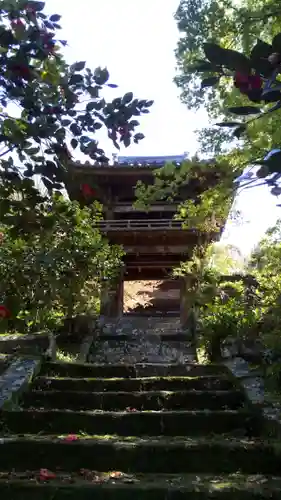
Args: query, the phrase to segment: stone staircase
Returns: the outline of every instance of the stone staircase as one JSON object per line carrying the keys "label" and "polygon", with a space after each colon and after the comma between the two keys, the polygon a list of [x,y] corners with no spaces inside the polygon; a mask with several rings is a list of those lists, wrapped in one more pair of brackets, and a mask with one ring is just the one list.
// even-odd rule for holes
{"label": "stone staircase", "polygon": [[194,361],[195,357],[195,351],[190,342],[190,336],[182,331],[179,318],[175,317],[166,318],[160,317],[154,317],[132,316],[128,315],[121,318],[117,324],[109,325],[105,328],[105,333],[93,343],[89,356],[89,362],[110,363],[164,363],[186,363]]}
{"label": "stone staircase", "polygon": [[[100,499],[145,500],[151,498],[158,500],[206,500],[211,498],[221,500],[281,499],[281,459],[274,443],[262,438],[263,421],[260,415],[246,401],[243,393],[227,370],[219,365],[199,365],[194,360],[194,351],[186,340],[184,354],[182,333],[174,333],[174,339],[168,341],[160,325],[157,331],[155,322],[152,326],[153,350],[150,341],[142,345],[144,332],[139,338],[137,332],[119,332],[120,341],[113,340],[110,332],[93,345],[91,357],[95,364],[45,363],[18,406],[1,412],[0,483],[0,498],[4,500],[81,500]],[[163,342],[167,344],[163,351]]]}

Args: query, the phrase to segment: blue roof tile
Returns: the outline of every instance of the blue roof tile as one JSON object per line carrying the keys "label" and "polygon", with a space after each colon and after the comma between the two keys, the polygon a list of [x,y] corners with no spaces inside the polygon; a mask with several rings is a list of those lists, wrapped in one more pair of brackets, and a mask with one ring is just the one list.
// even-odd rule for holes
{"label": "blue roof tile", "polygon": [[180,163],[187,159],[187,154],[181,155],[159,156],[115,156],[115,162],[119,165],[141,165],[139,166],[148,165],[163,165],[167,162],[171,162]]}

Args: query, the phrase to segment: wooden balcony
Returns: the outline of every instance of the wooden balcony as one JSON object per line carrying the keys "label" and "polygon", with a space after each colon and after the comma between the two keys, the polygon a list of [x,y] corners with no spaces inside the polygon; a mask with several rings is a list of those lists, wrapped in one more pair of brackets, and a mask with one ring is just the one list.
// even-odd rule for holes
{"label": "wooden balcony", "polygon": [[135,208],[132,203],[121,202],[117,202],[119,203],[116,203],[112,210],[115,213],[120,213],[141,212],[145,213],[154,212],[167,212],[176,213],[177,209],[177,205],[175,204],[151,204],[148,209],[144,208],[140,209],[141,208]]}
{"label": "wooden balcony", "polygon": [[183,222],[172,219],[148,219],[144,220],[140,219],[129,219],[127,220],[105,220],[97,222],[95,226],[99,227],[102,232],[114,232],[118,231],[122,232],[127,231],[147,231],[152,230],[156,231],[177,230],[183,229]]}

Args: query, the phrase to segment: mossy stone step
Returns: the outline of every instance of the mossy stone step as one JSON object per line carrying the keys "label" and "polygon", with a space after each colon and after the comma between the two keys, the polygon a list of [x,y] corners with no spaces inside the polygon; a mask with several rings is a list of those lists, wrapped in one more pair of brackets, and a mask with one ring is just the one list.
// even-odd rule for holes
{"label": "mossy stone step", "polygon": [[195,377],[207,375],[221,374],[225,374],[229,373],[225,366],[212,364],[208,365],[186,364],[153,364],[149,363],[130,365],[120,364],[116,365],[96,364],[89,364],[67,363],[49,362],[42,365],[41,375],[52,375],[76,377],[98,377],[113,378],[117,377],[124,378],[133,378],[157,376],[184,376]]}
{"label": "mossy stone step", "polygon": [[262,500],[266,499],[279,500],[281,493],[281,477],[274,478],[261,476],[229,475],[223,475],[215,476],[198,474],[194,475],[169,475],[157,477],[150,475],[143,475],[139,476],[111,473],[90,473],[85,477],[77,475],[69,477],[66,473],[57,474],[56,479],[45,483],[38,482],[39,473],[35,471],[27,474],[23,472],[20,476],[21,479],[9,478],[0,479],[0,494],[2,500],[90,500],[94,499],[99,500],[131,500],[133,494],[136,500],[145,500],[149,499],[158,500],[182,500],[187,498],[191,500],[206,500],[211,498],[215,500]]}
{"label": "mossy stone step", "polygon": [[242,472],[248,474],[280,474],[281,466],[281,458],[274,450],[273,445],[260,442],[252,442],[244,438],[236,439],[217,439],[212,438],[200,439],[187,439],[144,438],[140,439],[131,437],[127,440],[117,436],[99,436],[86,438],[80,437],[75,441],[68,441],[66,437],[56,438],[46,437],[26,436],[22,438],[12,438],[4,439],[1,445],[0,470],[5,471],[16,470],[21,471],[23,467],[27,470],[32,470],[39,467],[56,470],[79,471],[82,467],[91,470],[120,470],[138,473],[194,473],[198,472],[214,474]]}
{"label": "mossy stone step", "polygon": [[106,434],[118,434],[123,436],[138,435],[148,435],[152,436],[163,435],[173,436],[178,435],[222,434],[231,432],[237,429],[245,429],[248,436],[259,436],[262,426],[262,417],[247,410],[203,411],[179,411],[141,412],[135,411],[131,412],[82,412],[67,410],[30,410],[6,411],[2,413],[1,418],[2,429],[6,429],[13,433],[28,433],[31,429],[35,433],[75,433],[83,431],[87,433]]}
{"label": "mossy stone step", "polygon": [[151,377],[126,379],[120,378],[110,378],[106,379],[100,378],[75,378],[65,377],[61,378],[51,377],[36,377],[32,388],[46,390],[57,390],[66,391],[70,390],[95,392],[114,391],[141,391],[166,390],[170,391],[183,390],[203,390],[207,391],[212,390],[231,390],[234,386],[233,380],[224,376],[219,376],[209,375],[211,376],[193,377]]}
{"label": "mossy stone step", "polygon": [[81,410],[98,409],[106,411],[124,410],[128,407],[140,410],[159,410],[164,409],[171,410],[182,409],[195,410],[208,409],[212,410],[225,408],[236,409],[241,408],[245,403],[245,398],[241,391],[168,391],[117,392],[98,392],[94,393],[77,391],[34,390],[25,394],[22,405],[25,408],[29,407],[36,408],[53,409],[51,408],[62,409],[67,408],[77,410]]}
{"label": "mossy stone step", "polygon": [[[162,333],[148,333],[146,338],[146,331],[143,332],[141,338],[144,341],[148,341],[152,340],[154,341],[159,340],[159,343],[163,341],[176,342],[185,342],[190,343],[193,337],[189,334],[177,332],[173,331],[170,327],[170,331],[166,333],[166,331]],[[112,341],[117,342],[121,341],[123,342],[132,343],[131,342],[135,344],[137,342],[141,343],[138,336],[132,335],[131,330],[126,333],[118,334],[110,333],[101,335],[96,339],[94,344],[106,341]]]}

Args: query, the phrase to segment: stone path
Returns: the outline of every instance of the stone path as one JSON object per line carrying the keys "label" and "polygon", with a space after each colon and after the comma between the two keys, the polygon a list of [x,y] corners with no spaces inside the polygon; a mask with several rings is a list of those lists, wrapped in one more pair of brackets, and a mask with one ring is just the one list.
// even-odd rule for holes
{"label": "stone path", "polygon": [[[148,341],[142,348],[137,333],[124,332],[124,319],[119,334],[128,347],[128,353],[114,344],[112,338],[102,339],[93,348],[91,355],[94,364],[45,363],[18,407],[1,412],[0,483],[0,498],[4,500],[91,500],[136,499],[177,500],[181,499],[196,500],[218,499],[225,500],[242,500],[281,499],[281,458],[274,443],[262,438],[263,419],[248,404],[243,394],[225,367],[216,365],[197,365],[194,360],[192,347],[186,342],[184,354],[181,340],[174,334],[174,340],[165,340],[166,350],[160,348],[166,331],[154,323],[152,334],[157,338],[157,356]],[[113,354],[101,354],[106,345]]]}

